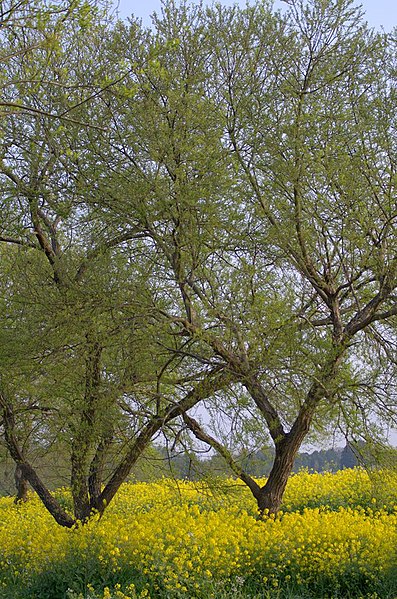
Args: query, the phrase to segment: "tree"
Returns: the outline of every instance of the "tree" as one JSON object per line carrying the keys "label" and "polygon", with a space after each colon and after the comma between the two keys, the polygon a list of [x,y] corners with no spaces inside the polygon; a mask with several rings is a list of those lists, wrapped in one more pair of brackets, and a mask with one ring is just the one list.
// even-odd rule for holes
{"label": "tree", "polygon": [[[87,72],[87,60],[94,64],[106,28],[102,23],[80,22],[79,12],[57,35],[55,53],[52,46],[45,46],[39,63],[36,55],[23,53],[23,59],[8,66],[9,80],[32,83],[19,88],[23,106],[35,105],[39,110],[7,115],[2,143],[3,155],[0,170],[3,194],[2,251],[2,338],[0,402],[5,444],[22,477],[29,482],[58,523],[69,527],[87,519],[93,510],[103,511],[153,438],[174,419],[211,393],[227,384],[230,375],[222,373],[222,365],[205,367],[188,376],[168,347],[177,348],[184,341],[175,335],[159,310],[170,302],[160,297],[153,309],[155,293],[151,288],[153,265],[145,261],[146,230],[128,223],[111,231],[99,218],[91,218],[84,206],[83,172],[90,143],[106,143],[106,131],[100,122],[107,117],[108,106],[102,99],[104,88],[103,62],[97,60],[96,69]],[[71,487],[75,514],[68,514],[58,503],[30,459],[27,441],[32,434],[44,438],[48,445],[60,440],[69,447]],[[33,85],[33,70],[40,70],[40,86]],[[81,135],[80,123],[86,123],[87,135]],[[43,87],[44,73],[52,85]],[[91,87],[96,91],[86,98],[86,90]],[[62,116],[62,122],[53,118],[54,113]],[[63,118],[73,110],[73,118]]]}
{"label": "tree", "polygon": [[[72,122],[84,126],[89,124],[77,121],[70,113],[73,108],[89,98],[89,86],[74,86],[69,77],[70,73],[59,62],[56,72],[51,73],[51,66],[62,51],[60,45],[64,43],[64,57],[66,47],[74,33],[91,25],[105,14],[100,8],[101,2],[96,3],[89,0],[62,0],[56,3],[51,3],[46,0],[3,0],[0,7],[0,63],[2,67],[2,95],[0,99],[0,113],[2,117],[14,115],[18,116],[41,117],[45,116],[58,122]],[[68,108],[53,104],[37,102],[39,97],[52,97],[69,95],[69,104]],[[66,31],[69,27],[69,37]]]}
{"label": "tree", "polygon": [[[257,417],[261,418],[275,446],[275,460],[266,485],[262,488],[235,463],[228,449],[187,414],[184,422],[197,438],[215,447],[251,489],[262,512],[278,510],[296,454],[314,424],[334,421],[350,398],[352,408],[362,409],[356,397],[363,384],[364,356],[386,322],[395,318],[396,258],[394,192],[395,153],[394,132],[395,77],[392,62],[393,39],[367,30],[360,11],[348,0],[318,2],[291,0],[286,16],[272,12],[266,4],[243,9],[199,9],[165,4],[162,18],[155,20],[155,32],[143,50],[130,53],[138,67],[124,83],[129,89],[113,89],[114,149],[119,151],[119,163],[113,167],[113,190],[121,176],[131,190],[139,179],[147,184],[146,204],[139,207],[141,221],[163,261],[164,290],[176,303],[166,316],[190,342],[188,354],[199,362],[221,360],[250,397]],[[109,207],[98,195],[90,204],[106,210],[109,221],[121,223],[134,208],[126,193],[121,192]],[[131,29],[120,26],[123,52],[130,54],[128,43]],[[367,414],[376,409],[376,396],[372,387],[366,404]]]}
{"label": "tree", "polygon": [[357,457],[354,452],[350,444],[347,442],[342,452],[340,460],[340,466],[342,469],[347,468],[352,468],[356,466],[357,466],[358,462]]}
{"label": "tree", "polygon": [[[7,261],[17,260],[25,277],[12,276],[2,293],[9,315],[4,325],[15,323],[15,363],[27,365],[10,371],[0,394],[6,443],[12,456],[59,522],[67,525],[88,517],[93,507],[102,512],[153,437],[166,427],[180,439],[188,431],[217,450],[253,493],[261,512],[277,512],[298,451],[312,429],[323,430],[359,411],[367,425],[382,402],[377,390],[385,371],[368,358],[394,340],[396,308],[395,169],[395,79],[393,38],[370,32],[350,0],[290,0],[286,16],[273,12],[269,4],[258,4],[244,9],[164,4],[162,16],[154,18],[154,31],[144,30],[136,23],[86,27],[82,36],[65,37],[49,71],[63,65],[77,90],[92,88],[80,101],[41,90],[35,100],[51,114],[73,110],[73,119],[60,127],[46,114],[32,121],[8,120],[1,179],[7,194],[4,233]],[[20,448],[21,416],[31,405],[50,408],[53,429],[46,423],[46,435],[62,430],[70,439],[72,489],[76,518],[60,513]],[[274,446],[274,460],[267,483],[261,488],[236,460],[221,426],[203,425],[191,409],[200,403],[212,414],[214,423],[229,420],[234,431],[265,446],[270,438]],[[34,292],[31,313],[22,312],[15,296],[28,300],[27,277]],[[104,487],[104,466],[106,459],[113,462]],[[26,340],[25,330],[36,331],[33,340]],[[86,82],[84,61],[91,66]],[[115,454],[126,443],[121,460]],[[392,400],[388,414],[396,414]]]}
{"label": "tree", "polygon": [[[365,30],[358,11],[348,1],[320,3],[291,2],[287,18],[293,27],[284,24],[286,34],[283,55],[290,54],[282,67],[274,65],[262,77],[257,59],[244,67],[249,79],[240,70],[226,71],[234,84],[227,89],[227,104],[229,108],[229,138],[248,186],[257,203],[259,213],[306,295],[307,307],[299,303],[300,317],[320,332],[311,336],[316,351],[310,355],[317,363],[309,378],[304,397],[288,433],[272,409],[272,402],[267,403],[264,412],[276,449],[275,463],[267,484],[258,494],[260,509],[277,509],[294,456],[309,428],[315,413],[324,400],[332,403],[344,391],[343,366],[350,367],[351,376],[355,375],[351,360],[360,360],[360,351],[353,349],[357,342],[365,343],[364,331],[375,328],[378,322],[395,316],[396,252],[394,229],[396,213],[392,205],[395,162],[392,127],[393,75],[391,70],[379,71],[379,60],[387,61],[388,51],[383,51],[384,38]],[[241,81],[252,93],[241,99]],[[259,391],[247,382],[253,396]]]}

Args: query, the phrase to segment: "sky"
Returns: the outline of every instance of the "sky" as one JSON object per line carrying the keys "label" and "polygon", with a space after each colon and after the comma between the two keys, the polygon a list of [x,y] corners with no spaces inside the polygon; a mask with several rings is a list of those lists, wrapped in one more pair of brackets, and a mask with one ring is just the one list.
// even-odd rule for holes
{"label": "sky", "polygon": [[[386,31],[390,31],[395,26],[397,26],[397,0],[362,0],[357,4],[361,4],[366,14],[366,19],[371,27],[379,28],[383,26]],[[119,17],[125,18],[133,14],[137,17],[142,18],[144,25],[150,25],[150,15],[154,12],[160,12],[161,0],[113,0],[115,7],[118,4]],[[228,5],[236,3],[232,0],[221,0],[221,4]],[[280,0],[276,0],[273,5],[277,8],[284,6]],[[244,5],[246,4],[245,0],[239,0],[237,3]]]}

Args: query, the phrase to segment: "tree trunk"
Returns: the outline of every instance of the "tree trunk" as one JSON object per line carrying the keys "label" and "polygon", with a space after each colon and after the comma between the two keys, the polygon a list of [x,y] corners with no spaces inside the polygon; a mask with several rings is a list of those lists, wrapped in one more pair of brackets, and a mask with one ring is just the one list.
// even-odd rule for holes
{"label": "tree trunk", "polygon": [[155,416],[152,421],[147,424],[136,438],[134,442],[123,459],[115,469],[113,474],[98,498],[96,500],[95,508],[102,514],[107,506],[113,498],[122,484],[127,478],[132,468],[149,444],[154,435],[161,427],[165,420]]}
{"label": "tree trunk", "polygon": [[75,441],[73,445],[71,460],[71,488],[74,510],[74,515],[76,519],[82,522],[86,521],[90,517],[91,507],[89,497],[89,493],[87,481],[87,448],[85,443],[79,444]]}
{"label": "tree trunk", "polygon": [[281,506],[286,486],[290,475],[292,471],[296,455],[300,448],[309,431],[316,403],[309,403],[301,407],[299,414],[289,433],[280,441],[275,443],[275,457],[272,469],[265,485],[261,489],[257,499],[259,511],[261,515],[267,514],[276,514],[279,510]]}
{"label": "tree trunk", "polygon": [[40,479],[32,466],[28,462],[18,464],[21,468],[23,477],[28,480],[33,489],[34,489],[47,509],[59,525],[70,528],[76,525],[75,519],[65,512]]}
{"label": "tree trunk", "polygon": [[212,373],[208,373],[208,375],[192,389],[188,392],[184,398],[174,404],[169,405],[161,415],[155,416],[143,427],[124,457],[119,463],[100,495],[96,508],[102,514],[105,509],[113,498],[121,485],[126,479],[138,459],[142,454],[149,444],[154,435],[167,423],[191,409],[201,401],[212,395],[215,392],[226,387],[230,382],[232,378],[229,371],[215,369]]}
{"label": "tree trunk", "polygon": [[281,506],[286,486],[293,467],[295,458],[300,445],[300,443],[293,442],[288,437],[276,445],[276,450],[274,462],[266,484],[261,489],[257,499],[259,511],[262,516],[269,514],[276,514],[279,510]]}
{"label": "tree trunk", "polygon": [[100,506],[100,497],[102,489],[102,485],[104,476],[105,459],[113,437],[111,433],[109,433],[103,437],[98,446],[90,465],[88,481],[88,485],[91,509],[98,510]]}
{"label": "tree trunk", "polygon": [[100,419],[103,415],[99,401],[99,391],[101,383],[101,364],[102,348],[90,331],[86,333],[87,346],[84,401],[81,409],[80,418],[75,430],[72,444],[71,465],[71,488],[74,506],[74,514],[76,519],[84,523],[90,516],[93,508],[90,500],[89,487],[89,481],[90,471],[89,464],[97,433],[96,428]]}
{"label": "tree trunk", "polygon": [[15,476],[14,474],[16,488],[17,492],[16,497],[13,503],[22,503],[27,501],[28,486],[29,488],[28,482],[24,475],[20,464],[17,464],[15,471]]}

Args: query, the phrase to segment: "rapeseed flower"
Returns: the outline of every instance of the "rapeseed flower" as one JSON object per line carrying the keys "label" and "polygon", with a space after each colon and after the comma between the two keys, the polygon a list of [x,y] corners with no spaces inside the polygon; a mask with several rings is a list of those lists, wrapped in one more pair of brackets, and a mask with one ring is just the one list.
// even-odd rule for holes
{"label": "rapeseed flower", "polygon": [[322,583],[337,586],[347,581],[364,581],[366,585],[397,570],[397,546],[396,477],[388,474],[382,494],[378,485],[375,495],[372,480],[364,470],[346,470],[335,474],[318,475],[304,472],[292,477],[287,488],[284,512],[274,519],[258,520],[255,504],[243,486],[230,481],[231,494],[223,492],[220,500],[202,483],[163,481],[155,483],[125,484],[102,518],[96,516],[85,526],[70,530],[58,526],[34,495],[27,504],[15,506],[10,498],[0,498],[0,585],[5,589],[11,584],[34,588],[47,576],[59,576],[66,589],[82,584],[101,593],[100,599],[133,599],[161,591],[176,592],[192,597],[210,596],[210,588],[224,580],[253,581],[267,588],[275,588],[283,582],[314,585],[321,579]]}

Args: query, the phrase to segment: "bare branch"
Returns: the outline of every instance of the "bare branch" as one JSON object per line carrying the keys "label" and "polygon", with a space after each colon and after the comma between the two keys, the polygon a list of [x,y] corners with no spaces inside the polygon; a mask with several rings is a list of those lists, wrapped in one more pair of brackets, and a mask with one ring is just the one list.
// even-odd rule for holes
{"label": "bare branch", "polygon": [[190,429],[197,439],[207,444],[217,451],[224,459],[234,473],[248,486],[255,498],[259,498],[261,488],[244,470],[235,460],[229,450],[216,439],[204,431],[197,421],[183,412],[182,416],[184,421],[189,429]]}

